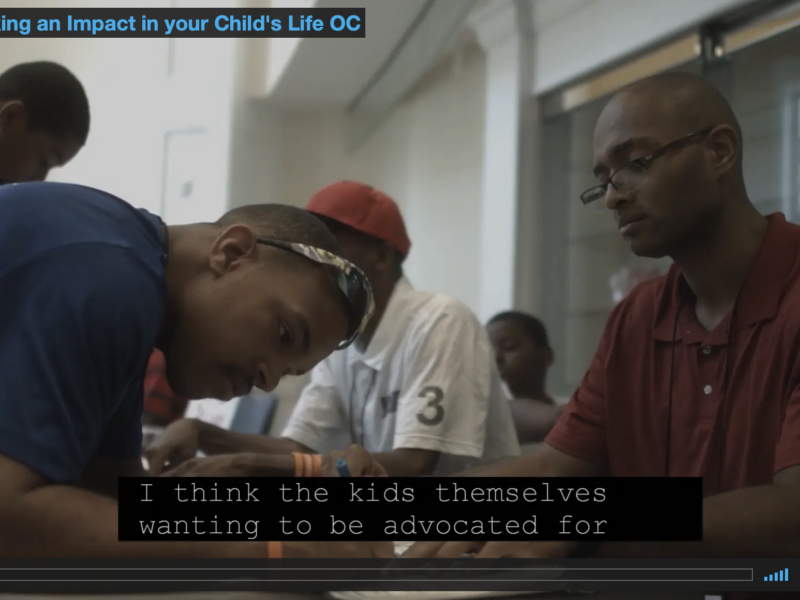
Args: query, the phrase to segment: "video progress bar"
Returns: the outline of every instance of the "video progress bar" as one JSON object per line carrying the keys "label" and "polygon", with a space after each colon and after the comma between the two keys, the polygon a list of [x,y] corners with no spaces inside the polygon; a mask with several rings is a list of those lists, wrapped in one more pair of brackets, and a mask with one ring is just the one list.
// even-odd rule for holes
{"label": "video progress bar", "polygon": [[711,582],[717,583],[734,582],[752,582],[754,578],[753,568],[720,568],[716,569],[702,568],[624,568],[620,569],[608,568],[572,568],[567,570],[555,581],[576,582]]}
{"label": "video progress bar", "polygon": [[[286,583],[308,582],[329,583],[343,582],[384,583],[493,581],[497,583],[544,582],[568,583],[605,582],[633,583],[638,582],[667,583],[684,582],[728,583],[754,582],[753,568],[573,568],[569,569],[547,568],[416,568],[361,569],[357,571],[320,569],[285,569],[263,567],[265,568],[147,569],[149,577],[131,579],[132,571],[141,571],[145,569],[69,569],[61,568],[36,570],[36,579],[17,579],[26,569],[0,569],[0,582],[131,582],[136,581],[159,582],[224,582],[234,580],[240,581]],[[300,578],[291,571],[303,571]]]}

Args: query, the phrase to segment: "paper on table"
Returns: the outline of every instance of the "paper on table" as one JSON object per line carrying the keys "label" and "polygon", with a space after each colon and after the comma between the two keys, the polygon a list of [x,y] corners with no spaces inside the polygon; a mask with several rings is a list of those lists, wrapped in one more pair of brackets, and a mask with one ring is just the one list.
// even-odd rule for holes
{"label": "paper on table", "polygon": [[396,556],[400,556],[413,545],[414,542],[394,542],[395,554]]}

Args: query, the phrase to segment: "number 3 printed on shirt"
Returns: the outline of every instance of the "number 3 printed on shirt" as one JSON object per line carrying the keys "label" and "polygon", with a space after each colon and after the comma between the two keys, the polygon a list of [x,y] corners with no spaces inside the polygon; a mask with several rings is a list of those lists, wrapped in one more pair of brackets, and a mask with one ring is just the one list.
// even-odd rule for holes
{"label": "number 3 printed on shirt", "polygon": [[444,393],[441,388],[434,386],[428,386],[420,392],[419,397],[427,400],[425,407],[422,411],[417,414],[417,420],[421,423],[427,426],[434,426],[439,424],[444,420],[445,412],[441,404],[444,398]]}

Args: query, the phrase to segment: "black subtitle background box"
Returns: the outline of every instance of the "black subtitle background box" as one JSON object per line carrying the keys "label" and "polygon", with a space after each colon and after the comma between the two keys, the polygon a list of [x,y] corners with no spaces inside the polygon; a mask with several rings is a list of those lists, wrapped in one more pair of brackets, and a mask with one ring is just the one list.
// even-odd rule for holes
{"label": "black subtitle background box", "polygon": [[[120,8],[38,8],[0,8],[0,15],[7,19],[27,19],[31,21],[29,34],[24,35],[17,31],[0,31],[0,37],[43,38],[365,38],[365,8],[279,8],[261,9],[239,8],[154,8],[142,7]],[[241,19],[250,15],[251,19],[269,16],[270,20],[279,19],[281,27],[279,31],[274,31],[269,25],[262,31],[233,30],[219,31],[215,26],[215,19],[220,15]],[[74,19],[105,20],[111,19],[116,21],[133,17],[136,31],[68,31],[67,26],[68,15]],[[204,31],[177,31],[174,27],[170,35],[166,33],[165,20],[186,20],[209,19]],[[310,30],[306,31],[288,30],[290,15],[296,26],[302,18],[310,16],[323,22],[324,26],[320,31]],[[346,18],[352,15],[360,18],[358,31],[351,31],[345,27],[340,31],[332,30],[331,20],[336,14]],[[60,21],[60,31],[37,31],[36,26],[40,19]],[[158,20],[158,31],[143,31],[142,17]]]}
{"label": "black subtitle background box", "polygon": [[[121,478],[119,486],[119,539],[125,541],[221,541],[225,540],[314,541],[354,540],[477,541],[555,541],[684,541],[702,539],[702,478],[603,478],[581,479],[557,478],[440,478]],[[440,497],[452,499],[456,485],[459,499],[482,493],[489,501],[440,501]],[[194,488],[202,489],[207,501],[179,501],[176,485],[182,487],[182,499],[192,498]],[[158,521],[170,521],[170,534],[158,534]],[[578,520],[592,525],[586,535],[575,531]],[[532,535],[530,523],[523,534],[521,525],[536,516],[536,534]],[[356,521],[363,526],[357,532],[342,528]],[[145,533],[141,524],[154,522],[155,530]],[[245,534],[247,522],[258,529],[254,535]],[[505,529],[508,521],[519,523],[516,532]],[[429,521],[439,523],[425,531],[419,523]],[[484,524],[483,534],[474,528],[476,520]],[[595,501],[597,490],[603,490],[604,501]],[[566,529],[561,525],[564,515],[571,515]],[[332,532],[332,517],[340,522],[336,532]],[[396,522],[397,530],[386,529],[388,521]],[[225,501],[233,488],[232,498],[241,497],[241,501]],[[182,521],[179,534],[175,533],[174,521]],[[579,496],[585,501],[576,500],[576,490],[587,490]],[[598,534],[594,523],[605,520]],[[296,532],[301,520],[300,531],[310,530],[306,535]],[[406,522],[413,521],[416,529],[412,531]],[[219,501],[211,501],[215,488]],[[326,501],[312,501],[316,497],[327,497]],[[231,520],[240,524],[241,528],[230,525]],[[511,500],[516,490],[518,501]],[[353,489],[361,490],[354,498]]]}

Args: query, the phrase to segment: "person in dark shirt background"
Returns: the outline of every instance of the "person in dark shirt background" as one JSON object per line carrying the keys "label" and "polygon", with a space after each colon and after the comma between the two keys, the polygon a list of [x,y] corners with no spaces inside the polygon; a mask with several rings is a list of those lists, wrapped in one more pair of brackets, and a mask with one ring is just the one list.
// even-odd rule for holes
{"label": "person in dark shirt background", "polygon": [[530,444],[542,442],[555,424],[563,410],[546,391],[546,378],[549,367],[553,364],[554,356],[544,324],[534,316],[520,311],[506,311],[493,316],[487,324],[487,331],[495,352],[499,372],[512,397],[510,406],[520,444]]}
{"label": "person in dark shirt background", "polygon": [[9,182],[44,181],[52,168],[62,167],[74,158],[87,141],[90,125],[90,112],[88,98],[80,81],[66,68],[56,63],[42,61],[19,64],[0,74],[0,178]]}

